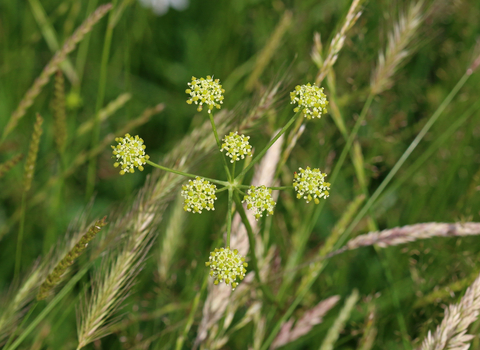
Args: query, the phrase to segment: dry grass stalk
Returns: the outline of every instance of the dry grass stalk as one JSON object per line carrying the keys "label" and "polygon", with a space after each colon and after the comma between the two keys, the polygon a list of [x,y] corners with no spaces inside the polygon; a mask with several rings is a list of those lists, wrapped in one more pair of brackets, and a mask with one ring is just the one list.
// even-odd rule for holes
{"label": "dry grass stalk", "polygon": [[421,239],[427,239],[435,237],[457,237],[475,235],[480,235],[480,223],[470,222],[464,223],[425,223],[393,228],[381,231],[371,232],[367,234],[361,235],[351,240],[343,247],[328,256],[336,255],[345,251],[356,249],[360,247],[367,246],[376,245],[383,248],[415,241]]}
{"label": "dry grass stalk", "polygon": [[392,77],[405,59],[411,52],[407,50],[407,46],[412,42],[424,18],[423,11],[423,0],[416,3],[412,2],[409,7],[406,14],[401,14],[397,23],[395,23],[393,30],[388,36],[388,45],[385,54],[380,52],[377,66],[372,75],[371,82],[371,92],[375,95],[379,94],[393,85]]}
{"label": "dry grass stalk", "polygon": [[57,70],[55,77],[55,84],[53,105],[54,115],[54,132],[57,148],[60,154],[63,154],[66,145],[67,135],[66,118],[65,95],[65,83],[63,74],[61,70]]}
{"label": "dry grass stalk", "polygon": [[69,267],[72,265],[76,258],[81,255],[88,245],[88,244],[96,235],[107,223],[105,222],[106,216],[101,220],[96,221],[74,246],[55,267],[53,271],[49,274],[45,281],[41,285],[39,293],[37,295],[37,300],[42,300],[46,298],[49,294],[52,289],[59,283],[67,269]]}
{"label": "dry grass stalk", "polygon": [[[131,93],[124,93],[120,95],[114,100],[109,103],[109,104],[99,111],[99,115],[98,120],[100,124],[107,119],[112,115],[119,109],[123,107],[131,98]],[[95,120],[92,119],[81,124],[77,130],[77,137],[82,135],[91,130],[95,124]],[[145,111],[151,110],[150,108]],[[158,110],[158,105],[157,108]]]}
{"label": "dry grass stalk", "polygon": [[345,324],[349,318],[352,311],[359,298],[359,294],[357,290],[354,290],[348,298],[334,323],[329,330],[319,350],[333,350],[335,342],[338,340],[339,334],[344,330]]}
{"label": "dry grass stalk", "polygon": [[43,118],[37,113],[36,117],[36,121],[34,125],[34,132],[33,130],[30,146],[25,165],[24,178],[24,191],[27,192],[30,190],[35,168],[36,161],[38,153],[40,139],[43,132],[42,128]]}
{"label": "dry grass stalk", "polygon": [[[346,38],[346,34],[353,26],[361,15],[360,5],[363,0],[353,0],[340,31],[336,33],[330,44],[326,58],[322,65],[320,70],[317,75],[315,82],[318,86],[324,80],[330,70],[336,62],[339,53],[343,47]],[[318,33],[316,33],[314,40],[316,44],[312,50],[312,57],[317,63],[321,63],[321,52],[318,51],[322,46],[317,44],[321,41]]]}
{"label": "dry grass stalk", "polygon": [[295,321],[292,317],[283,324],[280,331],[270,347],[270,350],[276,349],[289,343],[294,341],[302,336],[307,334],[314,326],[323,322],[323,318],[329,310],[335,306],[340,299],[340,296],[332,296],[322,301],[312,308],[304,313],[302,317],[298,319],[294,327],[292,328]]}
{"label": "dry grass stalk", "polygon": [[479,276],[467,290],[465,294],[458,304],[450,305],[446,311],[444,318],[433,334],[429,332],[421,347],[421,350],[438,350],[442,349],[459,350],[466,350],[470,347],[469,343],[475,336],[467,334],[468,327],[477,320],[480,310],[480,276]]}
{"label": "dry grass stalk", "polygon": [[50,76],[54,74],[70,52],[74,50],[76,46],[101,18],[112,8],[112,4],[106,4],[101,6],[84,21],[80,27],[74,32],[72,36],[67,39],[61,50],[57,51],[54,56],[45,67],[39,77],[35,81],[32,86],[27,92],[19,104],[16,110],[12,114],[2,134],[2,139],[3,141],[16,126],[18,122],[25,114],[27,110],[32,104],[41,91],[44,85],[48,83]]}
{"label": "dry grass stalk", "polygon": [[19,153],[21,154],[18,154],[9,160],[1,164],[0,165],[0,179],[23,158],[23,154]]}

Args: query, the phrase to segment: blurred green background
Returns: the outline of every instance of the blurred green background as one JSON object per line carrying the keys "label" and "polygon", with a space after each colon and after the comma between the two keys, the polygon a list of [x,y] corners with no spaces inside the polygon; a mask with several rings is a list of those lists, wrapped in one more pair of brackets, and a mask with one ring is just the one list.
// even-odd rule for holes
{"label": "blurred green background", "polygon": [[[100,125],[100,140],[110,134],[118,136],[118,131],[148,108],[164,102],[165,109],[129,132],[143,137],[154,162],[174,148],[177,142],[203,122],[204,116],[185,103],[187,83],[192,76],[220,78],[226,90],[223,109],[233,110],[240,121],[269,87],[278,82],[282,83],[275,103],[251,132],[253,146],[261,148],[292,113],[288,93],[298,84],[313,82],[318,71],[311,58],[314,32],[319,32],[325,52],[349,8],[351,1],[335,0],[261,1],[191,1],[183,11],[172,9],[160,16],[133,0],[116,1],[117,21],[113,28],[103,107],[123,93],[132,94],[128,102]],[[108,214],[119,204],[129,203],[151,169],[121,177],[113,166],[109,146],[96,156],[94,197],[89,196],[86,161],[61,181],[49,185],[47,181],[72,165],[78,155],[91,149],[92,133],[76,136],[79,126],[95,117],[108,14],[68,57],[78,81],[65,80],[67,99],[67,143],[64,166],[56,150],[53,112],[54,80],[53,76],[8,138],[0,146],[0,164],[20,153],[27,154],[37,111],[45,120],[30,198],[41,193],[38,201],[28,200],[22,261],[22,273],[61,239],[72,221],[87,210],[91,220]],[[479,272],[479,242],[477,237],[458,239],[433,239],[378,251],[368,247],[334,258],[302,305],[306,308],[335,293],[344,297],[357,287],[362,298],[336,348],[355,349],[364,324],[368,296],[376,295],[378,333],[374,349],[401,349],[398,314],[402,314],[412,343],[419,340],[440,321],[441,305],[455,301],[449,293],[418,308],[415,303],[438,286],[447,286],[456,281],[468,281]],[[480,52],[480,3],[476,0],[434,1],[425,3],[425,19],[409,48],[412,53],[394,76],[394,86],[376,97],[358,136],[369,193],[373,193],[427,121]],[[379,230],[423,222],[480,221],[480,115],[477,108],[449,137],[442,138],[467,109],[478,101],[480,73],[476,71],[409,158],[372,211]],[[0,5],[0,131],[6,126],[12,112],[54,53],[100,2],[92,1],[27,1],[1,0]],[[409,5],[404,1],[372,0],[363,2],[363,14],[349,33],[333,69],[337,102],[349,133],[366,100],[371,76],[397,18]],[[172,274],[182,276],[167,285],[153,281],[159,243],[155,245],[127,306],[130,313],[139,302],[144,310],[171,302],[190,302],[205,273],[202,262],[223,223],[223,210],[198,217],[187,216],[181,247],[172,264]],[[279,177],[288,181],[299,166],[312,166],[331,171],[346,142],[328,114],[319,121],[309,122]],[[0,290],[7,294],[13,279],[19,211],[23,189],[24,159],[0,179]],[[324,241],[349,202],[362,192],[348,156],[307,246],[306,262]],[[281,193],[276,212],[285,222],[284,226],[275,226],[270,243],[277,246],[283,262],[290,253],[289,239],[305,208],[305,203],[292,203],[293,193]],[[105,349],[134,348],[136,334],[153,335],[186,316],[180,311],[167,321],[159,320],[154,326],[141,323],[116,332],[102,343]],[[291,22],[253,89],[245,88],[258,56],[286,15]],[[45,337],[42,348],[59,349],[75,347],[75,311],[70,307],[64,328]],[[317,349],[338,311],[338,306],[315,331],[286,347],[292,349]],[[233,335],[226,348],[246,349],[253,329],[246,327]],[[197,168],[197,174],[223,179],[221,161]],[[178,334],[176,329],[162,333],[151,348],[172,347]],[[431,156],[420,158],[437,139],[442,142]],[[361,221],[353,235],[368,232],[368,221]],[[185,346],[190,348],[200,313]],[[198,268],[189,262],[200,258]],[[57,326],[53,316],[45,321]],[[477,337],[473,349],[480,349]],[[387,268],[393,280],[385,277]],[[117,340],[127,336],[128,343]],[[159,228],[159,242],[164,232]]]}

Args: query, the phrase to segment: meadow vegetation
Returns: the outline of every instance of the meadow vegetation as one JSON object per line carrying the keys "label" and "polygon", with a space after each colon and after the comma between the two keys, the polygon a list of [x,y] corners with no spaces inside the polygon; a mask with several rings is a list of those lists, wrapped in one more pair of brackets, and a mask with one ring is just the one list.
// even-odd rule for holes
{"label": "meadow vegetation", "polygon": [[[184,10],[154,11],[138,1],[2,0],[0,7],[0,349],[324,349],[480,349],[480,100],[480,3],[475,0],[355,0],[191,1]],[[199,109],[199,93],[208,87],[211,98]],[[233,263],[228,273],[221,266],[225,260]],[[309,180],[315,190],[301,185]],[[130,151],[134,160],[123,157]]]}

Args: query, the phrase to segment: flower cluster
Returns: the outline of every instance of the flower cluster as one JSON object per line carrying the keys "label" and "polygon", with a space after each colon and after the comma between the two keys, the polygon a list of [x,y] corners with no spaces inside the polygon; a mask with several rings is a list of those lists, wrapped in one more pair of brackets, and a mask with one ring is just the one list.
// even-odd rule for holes
{"label": "flower cluster", "polygon": [[189,212],[198,213],[202,213],[202,209],[210,210],[214,210],[214,202],[217,198],[215,194],[216,192],[216,186],[212,184],[208,181],[200,178],[201,177],[197,177],[193,180],[189,180],[188,184],[182,186],[181,195],[185,198],[184,203],[184,210]]}
{"label": "flower cluster", "polygon": [[145,148],[144,141],[137,135],[134,137],[127,133],[124,138],[120,137],[115,138],[115,141],[119,144],[115,146],[112,146],[114,158],[118,161],[114,163],[114,166],[117,167],[121,166],[120,174],[123,175],[127,172],[134,173],[134,169],[135,167],[142,171],[144,170],[143,166],[149,158],[149,156],[145,154]]}
{"label": "flower cluster", "polygon": [[291,100],[291,104],[297,103],[298,107],[294,108],[294,112],[302,111],[305,117],[309,119],[316,118],[321,118],[322,113],[327,113],[326,106],[329,104],[323,91],[325,89],[317,87],[314,83],[313,87],[310,83],[306,84],[308,85],[296,86],[294,91],[290,93]]}
{"label": "flower cluster", "polygon": [[223,281],[227,285],[231,284],[233,291],[238,284],[238,282],[244,279],[248,265],[245,261],[245,257],[239,255],[237,249],[232,250],[228,247],[217,249],[210,253],[209,261],[204,264],[210,268],[210,276],[215,278],[214,284],[216,285]]}
{"label": "flower cluster", "polygon": [[316,204],[319,204],[319,198],[324,198],[326,199],[329,195],[330,183],[325,182],[326,173],[322,173],[317,167],[312,170],[309,166],[305,170],[299,167],[299,173],[295,172],[294,177],[293,185],[297,194],[297,198],[299,199],[303,197],[308,204],[313,199]]}
{"label": "flower cluster", "polygon": [[256,220],[263,216],[263,212],[267,210],[267,215],[273,215],[273,211],[276,204],[273,200],[271,196],[272,190],[263,185],[257,187],[251,186],[247,193],[242,202],[247,202],[247,209],[251,210],[254,214]]}
{"label": "flower cluster", "polygon": [[230,134],[225,136],[225,137],[222,141],[224,142],[220,151],[226,151],[226,155],[231,158],[231,163],[238,161],[245,158],[245,156],[253,156],[251,151],[252,147],[248,141],[250,137],[242,135],[238,135],[238,132],[230,132]]}
{"label": "flower cluster", "polygon": [[207,76],[207,78],[202,78],[198,79],[192,76],[192,81],[188,83],[189,87],[185,92],[191,96],[186,102],[190,104],[194,103],[198,105],[197,111],[201,112],[205,103],[208,107],[208,113],[211,113],[211,110],[215,107],[220,110],[224,98],[223,94],[225,91],[219,83],[219,79],[213,80],[211,76]]}
{"label": "flower cluster", "polygon": [[[241,134],[237,131],[224,135],[221,145],[211,113],[214,108],[220,109],[223,103],[225,91],[218,80],[209,76],[205,78],[192,78],[185,91],[189,96],[187,103],[196,105],[199,112],[207,105],[212,122],[212,126],[220,151],[230,158],[232,165],[232,175],[225,164],[228,181],[209,180],[187,173],[167,168],[148,161],[149,156],[145,154],[145,146],[142,139],[137,136],[133,137],[128,134],[123,138],[116,138],[118,145],[112,146],[114,158],[116,157],[115,167],[121,166],[120,174],[133,173],[135,167],[142,171],[144,164],[148,163],[163,170],[193,178],[182,186],[181,194],[184,199],[183,210],[194,213],[201,213],[205,209],[209,211],[214,210],[217,188],[211,181],[222,186],[219,191],[229,190],[228,212],[232,210],[231,192],[236,191],[243,194],[242,189],[247,188],[246,193],[242,201],[258,221],[263,216],[273,215],[276,203],[272,198],[272,189],[265,186],[243,186],[240,179],[256,160],[243,170],[241,174],[235,177],[235,163],[252,155],[252,147],[249,143],[250,137]],[[247,264],[244,256],[240,255],[237,249],[230,250],[230,243],[231,225],[227,225],[228,229],[225,248],[216,249],[210,253],[209,260],[205,263],[210,269],[210,274],[214,279],[214,284],[224,283],[231,286],[234,291],[239,282],[245,278]],[[295,109],[296,117],[302,114],[308,119],[321,118],[322,114],[327,112],[328,102],[322,88],[313,84],[299,85],[290,94],[292,104],[296,104]],[[312,200],[318,205],[321,198],[329,198],[330,183],[324,181],[327,174],[323,173],[317,168],[313,169],[307,166],[306,170],[299,168],[299,172],[294,174],[293,187],[297,194],[298,199],[304,198],[308,204]],[[289,124],[282,129],[282,134],[288,128]],[[257,274],[257,266],[253,265]]]}

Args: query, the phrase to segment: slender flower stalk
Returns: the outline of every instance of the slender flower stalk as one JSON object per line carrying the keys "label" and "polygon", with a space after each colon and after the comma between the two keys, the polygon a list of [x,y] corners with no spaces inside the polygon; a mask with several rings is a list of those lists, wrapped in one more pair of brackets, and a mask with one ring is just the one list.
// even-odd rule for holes
{"label": "slender flower stalk", "polygon": [[272,293],[268,288],[265,283],[262,283],[260,276],[260,271],[258,265],[258,260],[256,256],[255,250],[256,244],[255,239],[252,228],[244,210],[243,206],[237,193],[235,193],[234,198],[236,205],[237,210],[245,226],[247,233],[250,246],[251,256],[251,260],[255,274],[255,278],[266,298],[271,302],[275,303],[275,298]]}
{"label": "slender flower stalk", "polygon": [[[222,146],[222,145],[219,138],[216,126],[214,120],[213,116],[209,111],[209,117],[214,135],[217,145],[218,148],[221,152]],[[223,163],[225,171],[228,179],[230,182],[232,177],[229,170],[228,165],[225,158],[223,156],[222,159]]]}
{"label": "slender flower stalk", "polygon": [[261,159],[268,150],[286,131],[293,123],[301,112],[302,111],[299,111],[295,113],[295,114],[279,132],[270,141],[254,158],[250,164],[246,167],[243,170],[240,174],[235,177],[235,180],[238,180],[242,178],[251,168],[252,167]]}

